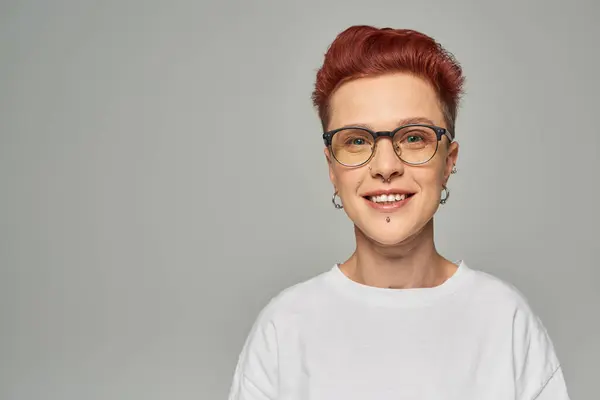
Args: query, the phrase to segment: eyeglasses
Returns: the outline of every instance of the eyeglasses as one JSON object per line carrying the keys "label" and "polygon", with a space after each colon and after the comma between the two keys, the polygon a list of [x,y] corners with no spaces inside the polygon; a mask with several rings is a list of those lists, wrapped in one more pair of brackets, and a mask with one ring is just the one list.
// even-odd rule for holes
{"label": "eyeglasses", "polygon": [[380,137],[391,137],[395,153],[405,164],[416,165],[424,164],[433,158],[437,151],[441,139],[445,134],[451,142],[453,136],[447,129],[427,124],[409,124],[398,127],[392,131],[382,131],[376,132],[363,127],[344,127],[323,133],[323,139],[335,159],[344,166],[355,167],[363,165],[372,159],[376,145],[376,139]]}

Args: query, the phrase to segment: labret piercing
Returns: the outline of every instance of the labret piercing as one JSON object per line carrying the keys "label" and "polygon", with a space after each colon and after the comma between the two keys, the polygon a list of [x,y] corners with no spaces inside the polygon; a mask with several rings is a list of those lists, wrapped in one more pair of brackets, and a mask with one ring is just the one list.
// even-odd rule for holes
{"label": "labret piercing", "polygon": [[386,222],[389,223],[390,221],[390,217],[388,217],[390,216],[386,217]]}

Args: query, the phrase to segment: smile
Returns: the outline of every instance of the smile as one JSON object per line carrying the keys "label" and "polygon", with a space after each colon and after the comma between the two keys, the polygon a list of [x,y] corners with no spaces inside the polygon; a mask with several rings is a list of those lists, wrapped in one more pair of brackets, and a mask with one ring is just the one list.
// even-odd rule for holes
{"label": "smile", "polygon": [[412,193],[388,193],[390,194],[385,194],[366,196],[363,197],[371,207],[380,210],[395,210],[401,207],[407,203],[414,194]]}

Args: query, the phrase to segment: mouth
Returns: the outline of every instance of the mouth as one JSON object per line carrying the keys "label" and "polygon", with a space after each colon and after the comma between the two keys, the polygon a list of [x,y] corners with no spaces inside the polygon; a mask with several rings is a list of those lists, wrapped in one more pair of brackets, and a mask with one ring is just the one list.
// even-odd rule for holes
{"label": "mouth", "polygon": [[396,210],[404,205],[413,197],[414,193],[390,193],[386,194],[367,196],[363,196],[363,197],[371,207],[381,210]]}

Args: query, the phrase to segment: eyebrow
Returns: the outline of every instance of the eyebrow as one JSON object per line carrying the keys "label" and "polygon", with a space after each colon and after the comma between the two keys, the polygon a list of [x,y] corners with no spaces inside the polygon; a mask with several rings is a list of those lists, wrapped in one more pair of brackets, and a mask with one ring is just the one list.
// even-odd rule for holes
{"label": "eyebrow", "polygon": [[[397,126],[400,126],[412,124],[418,124],[435,125],[433,121],[425,117],[412,117],[408,118],[402,119],[397,122]],[[358,123],[351,124],[345,125],[338,129],[352,127],[359,127],[368,129],[373,130],[372,126],[368,124]]]}

